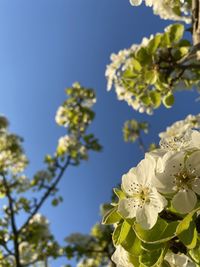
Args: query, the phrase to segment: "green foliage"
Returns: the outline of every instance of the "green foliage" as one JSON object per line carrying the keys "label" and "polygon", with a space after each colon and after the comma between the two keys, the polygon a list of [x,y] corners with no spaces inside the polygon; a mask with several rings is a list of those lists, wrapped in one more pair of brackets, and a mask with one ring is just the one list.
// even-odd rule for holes
{"label": "green foliage", "polygon": [[97,138],[92,134],[88,134],[87,131],[89,126],[94,119],[95,115],[91,108],[96,101],[95,92],[91,89],[82,87],[79,83],[74,83],[71,88],[66,89],[66,93],[68,97],[61,107],[57,110],[56,121],[59,125],[67,128],[69,134],[60,138],[57,147],[56,156],[62,160],[67,156],[70,156],[76,166],[79,164],[81,160],[88,160],[88,150],[100,151],[102,147],[99,143]]}
{"label": "green foliage", "polygon": [[139,224],[135,224],[134,229],[136,234],[140,240],[146,243],[150,243],[154,244],[161,243],[165,242],[173,238],[176,234],[176,228],[178,224],[179,223],[175,221],[175,222],[168,223],[164,220],[159,218],[157,222],[152,229],[148,230],[144,230]]}
{"label": "green foliage", "polygon": [[123,133],[124,139],[126,142],[134,142],[140,137],[142,130],[144,133],[148,133],[149,128],[149,124],[146,122],[139,122],[133,119],[125,122],[123,129]]}
{"label": "green foliage", "polygon": [[187,248],[192,249],[196,247],[198,237],[198,233],[197,233],[195,221],[196,217],[196,212],[197,210],[190,212],[181,222],[180,222],[178,226],[177,225],[176,233],[179,238]]}
{"label": "green foliage", "polygon": [[[191,58],[192,50],[193,48],[188,40],[182,39],[184,34],[184,26],[181,24],[172,24],[166,28],[164,33],[159,33],[149,39],[144,39],[141,45],[131,47],[125,54],[123,58],[119,52],[118,57],[118,66],[114,59],[110,66],[111,70],[117,65],[114,79],[113,76],[109,77],[109,65],[107,69],[107,77],[110,82],[114,83],[119,98],[127,101],[130,106],[141,112],[146,112],[151,114],[153,109],[158,108],[162,103],[169,109],[174,103],[174,92],[178,89],[189,89],[195,86],[198,91],[200,78],[199,63],[194,56]],[[132,139],[137,139],[137,133]]]}
{"label": "green foliage", "polygon": [[113,224],[119,221],[121,218],[120,214],[117,211],[117,207],[113,207],[115,208],[110,209],[104,216],[102,223],[105,224]]}

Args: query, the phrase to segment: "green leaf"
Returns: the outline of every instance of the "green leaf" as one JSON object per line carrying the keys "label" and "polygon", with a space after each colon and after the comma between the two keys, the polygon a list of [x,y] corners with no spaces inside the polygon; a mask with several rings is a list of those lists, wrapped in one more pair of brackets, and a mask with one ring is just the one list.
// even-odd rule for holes
{"label": "green leaf", "polygon": [[151,40],[150,41],[147,48],[149,53],[152,54],[154,54],[157,49],[158,48],[161,41],[162,35],[160,34],[158,34]]}
{"label": "green leaf", "polygon": [[157,71],[153,70],[149,70],[151,71],[146,71],[144,74],[144,76],[145,82],[152,85],[156,83],[158,76],[158,75]]}
{"label": "green leaf", "polygon": [[189,250],[189,253],[192,258],[196,263],[200,265],[200,255],[199,257],[200,253],[200,242],[198,242],[197,246],[193,249]]}
{"label": "green leaf", "polygon": [[175,60],[179,60],[180,59],[186,55],[188,53],[189,49],[188,47],[182,47],[175,49],[175,50],[173,54],[173,58],[174,56]]}
{"label": "green leaf", "polygon": [[143,65],[144,64],[148,64],[152,63],[152,56],[150,55],[149,54],[147,50],[147,48],[142,47],[136,52],[135,56],[138,61],[141,61],[139,62]]}
{"label": "green leaf", "polygon": [[139,256],[141,252],[141,241],[136,235],[134,231],[131,226],[131,228],[129,230],[128,234],[127,234],[126,238],[121,244],[125,250],[129,252],[130,254],[135,256]]}
{"label": "green leaf", "polygon": [[150,105],[151,101],[150,97],[148,95],[144,94],[139,97],[139,98],[146,106]]}
{"label": "green leaf", "polygon": [[161,46],[163,47],[167,47],[171,46],[170,37],[169,33],[167,32],[165,32],[162,36],[161,42]]}
{"label": "green leaf", "polygon": [[153,244],[165,242],[169,240],[175,236],[176,234],[176,229],[179,222],[175,222],[167,223],[165,220],[158,218],[157,222],[152,229],[146,230],[143,229],[139,224],[135,224],[134,230],[139,239],[145,243],[149,243]]}
{"label": "green leaf", "polygon": [[164,260],[160,266],[158,267],[171,267],[171,266],[168,262]]}
{"label": "green leaf", "polygon": [[120,199],[124,199],[126,197],[125,193],[121,190],[117,188],[114,188],[113,190],[116,196]]}
{"label": "green leaf", "polygon": [[195,225],[193,216],[195,215],[196,211],[196,210],[190,213],[181,221],[177,227],[176,232],[176,233],[179,238],[183,243],[184,245],[190,249],[196,248],[195,247],[197,242],[197,238],[198,234],[196,229],[196,225]]}
{"label": "green leaf", "polygon": [[166,108],[171,108],[174,103],[174,95],[172,93],[168,93],[162,100],[162,101]]}
{"label": "green leaf", "polygon": [[134,267],[142,267],[139,261],[139,257],[138,256],[130,255],[129,254],[129,259],[130,263],[132,263]]}
{"label": "green leaf", "polygon": [[117,211],[117,207],[115,207],[111,209],[105,214],[105,216],[103,217],[102,224],[113,224],[121,220],[121,216],[120,215]]}
{"label": "green leaf", "polygon": [[164,245],[159,243],[153,244],[146,243],[142,243],[141,246],[143,250],[149,251],[156,250],[160,249],[164,247]]}
{"label": "green leaf", "polygon": [[160,106],[161,102],[161,94],[159,92],[155,91],[151,91],[150,93],[150,97],[152,102],[154,106],[154,108],[158,108]]}
{"label": "green leaf", "polygon": [[184,27],[183,24],[174,24],[170,26],[167,29],[167,30],[169,33],[170,38],[171,42],[178,42],[183,36],[184,31]]}
{"label": "green leaf", "polygon": [[56,198],[52,200],[51,204],[54,206],[58,206],[59,202],[60,201]]}
{"label": "green leaf", "polygon": [[132,61],[133,68],[136,72],[140,72],[142,69],[142,67],[139,61],[134,58]]}
{"label": "green leaf", "polygon": [[139,258],[139,260],[142,265],[147,267],[160,266],[160,264],[163,260],[163,250],[161,249],[157,250],[154,250],[148,253],[147,252],[143,252]]}
{"label": "green leaf", "polygon": [[126,238],[128,234],[131,227],[130,223],[129,225],[125,220],[123,223],[118,225],[115,229],[113,233],[112,240],[113,238],[113,244],[116,246],[122,243]]}

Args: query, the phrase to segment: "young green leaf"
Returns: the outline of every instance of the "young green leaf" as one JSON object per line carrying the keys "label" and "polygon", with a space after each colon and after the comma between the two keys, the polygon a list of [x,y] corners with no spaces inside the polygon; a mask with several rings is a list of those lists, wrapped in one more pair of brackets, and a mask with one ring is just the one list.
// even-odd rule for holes
{"label": "young green leaf", "polygon": [[149,243],[153,244],[165,242],[169,240],[175,236],[176,234],[176,229],[179,222],[174,222],[168,223],[164,220],[159,218],[157,222],[153,228],[149,230],[144,230],[139,224],[135,224],[134,230],[139,239],[145,243]]}
{"label": "young green leaf", "polygon": [[120,215],[117,211],[117,207],[115,207],[111,209],[105,214],[105,216],[103,217],[102,224],[113,224],[121,220],[121,216]]}

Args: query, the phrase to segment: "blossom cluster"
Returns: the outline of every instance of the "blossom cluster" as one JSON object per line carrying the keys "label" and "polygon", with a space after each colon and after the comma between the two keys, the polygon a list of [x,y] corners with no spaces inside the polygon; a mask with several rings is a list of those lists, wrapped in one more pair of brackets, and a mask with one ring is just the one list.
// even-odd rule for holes
{"label": "blossom cluster", "polygon": [[129,58],[132,54],[137,52],[139,49],[147,44],[149,40],[147,38],[143,38],[141,45],[135,45],[137,44],[132,45],[129,49],[120,50],[117,54],[111,54],[110,58],[111,62],[108,66],[107,64],[105,75],[107,79],[107,89],[109,92],[114,84],[118,100],[122,101],[122,100],[127,102],[129,106],[130,106],[134,109],[137,110],[142,113],[146,112],[150,114],[152,113],[152,109],[150,107],[146,109],[145,105],[140,100],[136,99],[133,93],[125,88],[122,84],[120,80],[121,71],[125,71],[129,66],[132,62]]}
{"label": "blossom cluster", "polygon": [[86,132],[88,127],[91,123],[95,115],[92,109],[93,106],[96,102],[95,92],[91,89],[82,87],[79,83],[74,83],[71,88],[66,89],[66,93],[68,96],[67,100],[58,108],[55,119],[58,125],[67,128],[68,133],[60,138],[58,141],[58,144],[55,156],[63,158],[67,155],[77,163],[83,159],[88,159],[88,149],[99,150],[100,148],[97,139],[95,139],[93,135],[87,135]]}
{"label": "blossom cluster", "polygon": [[173,95],[176,90],[182,88],[189,88],[194,85],[196,85],[199,80],[199,75],[196,70],[191,68],[186,71],[180,63],[190,52],[191,46],[190,42],[182,39],[184,31],[184,28],[182,24],[174,24],[165,28],[164,33],[159,33],[148,38],[143,38],[141,44],[134,44],[128,49],[121,50],[116,54],[111,54],[111,63],[106,68],[105,75],[107,79],[107,90],[110,90],[114,85],[118,100],[126,101],[134,110],[138,111],[141,113],[145,112],[148,114],[152,114],[154,109],[158,108],[163,103],[168,109],[174,104],[174,97]]}
{"label": "blossom cluster", "polygon": [[8,123],[7,119],[3,116],[1,114],[0,119],[0,171],[3,172],[9,172],[15,175],[24,171],[24,170],[27,165],[28,161],[26,156],[24,153],[22,146],[22,139],[18,136],[9,132],[8,127]]}
{"label": "blossom cluster", "polygon": [[[200,114],[196,115],[189,115],[183,120],[176,122],[167,128],[165,132],[160,133],[160,148],[154,150],[145,154],[145,158],[135,167],[130,169],[128,173],[122,176],[122,183],[121,187],[122,191],[117,193],[119,201],[114,208],[123,220],[139,225],[144,231],[148,231],[152,229],[162,217],[161,215],[164,211],[179,214],[180,218],[184,218],[188,214],[199,208],[200,184]],[[117,245],[116,250],[113,256],[113,261],[120,267],[130,267],[134,265],[129,260],[129,254],[122,247]],[[170,252],[165,255],[165,260],[172,266],[196,266],[184,255],[174,255]],[[180,263],[176,265],[176,261]]]}
{"label": "blossom cluster", "polygon": [[[165,256],[164,260],[165,264],[165,266],[174,267],[193,267],[197,266],[190,260],[190,258],[183,254],[175,254],[171,252],[168,252]],[[119,245],[116,249],[112,257],[112,261],[116,264],[117,267],[134,267],[134,265],[130,262],[129,255],[123,247]]]}
{"label": "blossom cluster", "polygon": [[[183,21],[187,23],[191,23],[191,2],[187,0],[146,0],[144,1],[146,5],[147,6],[152,7],[154,14],[158,15],[163,19],[168,19],[178,21]],[[130,0],[130,4],[134,6],[138,6],[142,4],[143,0]]]}

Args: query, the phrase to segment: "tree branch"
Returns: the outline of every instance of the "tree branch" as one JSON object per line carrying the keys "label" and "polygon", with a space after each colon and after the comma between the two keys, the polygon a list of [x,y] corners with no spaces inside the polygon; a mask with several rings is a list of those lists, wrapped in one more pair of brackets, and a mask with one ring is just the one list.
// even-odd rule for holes
{"label": "tree branch", "polygon": [[19,243],[18,239],[19,233],[17,229],[15,217],[15,213],[13,205],[14,201],[11,195],[10,189],[5,176],[4,174],[1,174],[3,178],[3,182],[5,187],[5,192],[8,199],[8,203],[9,207],[10,215],[11,224],[13,235],[14,248],[15,254],[16,267],[21,267],[20,260]]}
{"label": "tree branch", "polygon": [[66,161],[66,162],[63,167],[60,168],[60,172],[54,182],[49,187],[46,191],[45,193],[37,204],[38,205],[35,205],[34,209],[31,213],[27,220],[25,222],[21,227],[18,232],[21,233],[23,229],[25,229],[29,223],[30,221],[33,217],[39,210],[43,204],[49,196],[56,188],[57,185],[61,179],[65,171],[70,164],[70,157],[69,155]]}

